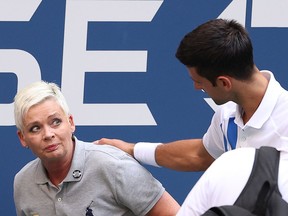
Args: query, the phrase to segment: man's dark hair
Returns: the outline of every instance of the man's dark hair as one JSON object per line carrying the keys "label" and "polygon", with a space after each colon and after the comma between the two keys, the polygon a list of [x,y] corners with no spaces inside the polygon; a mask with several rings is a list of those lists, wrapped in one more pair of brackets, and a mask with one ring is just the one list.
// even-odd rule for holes
{"label": "man's dark hair", "polygon": [[216,85],[216,77],[223,75],[227,75],[240,80],[245,80],[250,78],[254,67],[253,54],[253,47],[251,41],[247,32],[243,26],[234,20],[216,19],[215,20],[211,20],[199,26],[191,32],[184,36],[177,50],[176,55],[180,62],[189,67],[195,67],[199,75],[206,78],[214,85]]}

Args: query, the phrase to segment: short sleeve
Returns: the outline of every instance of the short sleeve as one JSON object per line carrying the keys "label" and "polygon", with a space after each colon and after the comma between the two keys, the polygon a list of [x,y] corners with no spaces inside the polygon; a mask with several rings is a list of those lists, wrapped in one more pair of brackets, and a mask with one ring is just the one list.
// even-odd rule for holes
{"label": "short sleeve", "polygon": [[136,215],[146,215],[158,201],[163,194],[165,190],[160,182],[153,177],[151,173],[130,156],[124,155],[117,165],[116,176],[116,194],[118,202],[119,202],[126,206]]}
{"label": "short sleeve", "polygon": [[207,131],[204,135],[203,138],[203,142],[204,146],[208,152],[212,157],[216,159],[217,158],[222,154],[224,153],[223,142],[223,133],[221,130],[221,109],[218,109],[213,116],[209,127]]}

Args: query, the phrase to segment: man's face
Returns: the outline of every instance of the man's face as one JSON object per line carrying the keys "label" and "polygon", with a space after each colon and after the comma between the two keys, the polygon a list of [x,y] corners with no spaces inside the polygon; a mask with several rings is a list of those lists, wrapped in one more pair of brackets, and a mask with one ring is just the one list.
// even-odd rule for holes
{"label": "man's face", "polygon": [[225,103],[228,101],[229,101],[227,92],[227,88],[224,88],[225,84],[223,86],[223,80],[227,81],[228,78],[222,76],[222,77],[217,78],[216,82],[216,86],[213,86],[211,82],[207,79],[206,78],[199,75],[195,67],[189,67],[188,70],[190,76],[193,81],[194,85],[194,88],[197,90],[201,90],[207,93],[217,105],[220,105]]}
{"label": "man's face", "polygon": [[41,103],[30,108],[27,113],[23,118],[23,131],[18,131],[18,135],[22,145],[25,147],[29,147],[35,155],[39,157],[43,161],[58,161],[65,158],[67,156],[71,156],[73,151],[73,147],[72,134],[75,129],[75,125],[72,116],[67,116],[56,101],[53,99],[48,99]]}

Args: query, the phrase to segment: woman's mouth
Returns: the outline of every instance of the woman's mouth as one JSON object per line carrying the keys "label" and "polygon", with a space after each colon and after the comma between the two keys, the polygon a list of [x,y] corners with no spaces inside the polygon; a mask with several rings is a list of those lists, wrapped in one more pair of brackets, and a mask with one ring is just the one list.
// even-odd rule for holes
{"label": "woman's mouth", "polygon": [[57,144],[50,144],[52,145],[47,145],[49,146],[45,147],[45,151],[51,152],[57,150],[59,145]]}

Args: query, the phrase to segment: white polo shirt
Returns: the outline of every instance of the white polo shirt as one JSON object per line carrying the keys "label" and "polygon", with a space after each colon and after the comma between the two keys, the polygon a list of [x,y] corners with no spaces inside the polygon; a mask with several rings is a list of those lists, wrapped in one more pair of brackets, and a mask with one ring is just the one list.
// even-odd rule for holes
{"label": "white polo shirt", "polygon": [[[244,148],[240,149],[234,150],[221,155],[205,172],[189,193],[176,216],[197,216],[201,215],[210,208],[215,206],[230,205],[234,204],[236,200],[245,186],[251,173],[254,162],[255,148]],[[278,187],[283,199],[288,202],[288,171],[287,173],[288,165],[288,152],[281,152],[280,157],[278,179]]]}
{"label": "white polo shirt", "polygon": [[215,112],[210,125],[206,133],[203,138],[204,145],[209,154],[215,158],[217,158],[225,151],[233,149],[233,142],[237,149],[238,148],[251,146],[252,147],[258,148],[263,145],[272,146],[280,150],[288,150],[288,123],[286,120],[288,116],[288,93],[275,79],[273,75],[270,71],[261,71],[269,81],[269,83],[265,94],[257,110],[248,122],[244,126],[241,116],[241,108],[235,102],[229,102],[218,107],[220,108]]}

